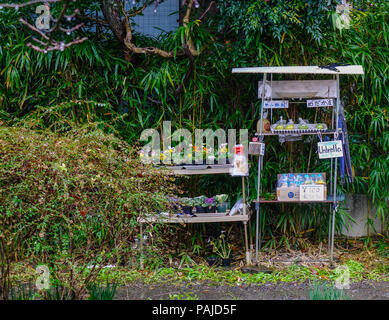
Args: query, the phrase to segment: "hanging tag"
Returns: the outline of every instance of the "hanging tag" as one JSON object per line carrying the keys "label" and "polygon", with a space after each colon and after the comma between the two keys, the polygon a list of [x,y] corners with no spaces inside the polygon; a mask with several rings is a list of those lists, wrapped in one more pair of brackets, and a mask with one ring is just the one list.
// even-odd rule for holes
{"label": "hanging tag", "polygon": [[265,150],[265,144],[257,141],[253,141],[249,143],[249,154],[252,155],[257,155],[264,156]]}
{"label": "hanging tag", "polygon": [[265,144],[264,143],[260,143],[260,155],[263,156],[264,156],[265,150]]}
{"label": "hanging tag", "polygon": [[343,157],[343,152],[342,141],[340,140],[334,140],[336,141],[331,141],[319,142],[318,145],[318,154],[320,159],[324,159],[333,158]]}

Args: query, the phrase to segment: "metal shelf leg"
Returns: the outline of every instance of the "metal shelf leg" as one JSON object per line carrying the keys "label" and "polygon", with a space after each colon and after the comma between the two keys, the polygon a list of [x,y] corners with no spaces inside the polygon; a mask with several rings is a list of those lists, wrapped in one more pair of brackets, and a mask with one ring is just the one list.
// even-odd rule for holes
{"label": "metal shelf leg", "polygon": [[251,263],[249,248],[248,243],[247,226],[247,222],[245,222],[247,221],[243,222],[244,226],[245,240],[246,257],[246,264],[248,265],[252,264]]}

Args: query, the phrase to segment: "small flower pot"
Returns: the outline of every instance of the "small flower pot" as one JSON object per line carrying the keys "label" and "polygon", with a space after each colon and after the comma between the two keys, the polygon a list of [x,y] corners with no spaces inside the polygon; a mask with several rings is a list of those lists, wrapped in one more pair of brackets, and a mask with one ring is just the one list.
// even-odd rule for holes
{"label": "small flower pot", "polygon": [[205,213],[205,208],[202,206],[196,206],[196,213]]}
{"label": "small flower pot", "polygon": [[192,207],[188,206],[182,206],[182,209],[185,214],[190,215],[192,214]]}
{"label": "small flower pot", "polygon": [[209,257],[208,260],[208,264],[210,267],[216,265],[217,261],[217,257]]}
{"label": "small flower pot", "polygon": [[206,212],[209,213],[215,213],[216,211],[216,206],[208,206],[210,207],[206,207]]}
{"label": "small flower pot", "polygon": [[231,265],[231,258],[222,258],[221,260],[221,264],[223,267],[227,267]]}
{"label": "small flower pot", "polygon": [[225,201],[222,205],[218,205],[217,208],[217,212],[220,213],[225,213],[227,211],[228,207],[228,203],[226,202]]}

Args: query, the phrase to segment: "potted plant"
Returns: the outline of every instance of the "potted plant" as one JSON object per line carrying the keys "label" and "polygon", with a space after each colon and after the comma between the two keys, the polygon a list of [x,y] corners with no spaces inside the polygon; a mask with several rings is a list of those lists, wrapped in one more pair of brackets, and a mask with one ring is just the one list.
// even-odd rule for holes
{"label": "potted plant", "polygon": [[213,254],[214,255],[210,255],[208,258],[208,264],[210,267],[215,265],[217,262],[217,256]]}
{"label": "potted plant", "polygon": [[178,205],[180,201],[180,199],[172,196],[168,196],[167,199],[168,197],[169,204],[168,204],[171,211],[171,212],[175,212],[179,211],[179,207]]}
{"label": "potted plant", "polygon": [[214,198],[212,197],[210,198],[206,198],[204,202],[206,208],[206,212],[209,213],[215,213],[216,209],[216,202]]}
{"label": "potted plant", "polygon": [[192,146],[193,155],[192,157],[192,161],[193,165],[203,165],[204,163],[202,147],[195,145],[196,146]]}
{"label": "potted plant", "polygon": [[227,143],[223,143],[222,145],[221,143],[218,149],[218,155],[217,153],[218,159],[218,163],[221,164],[228,164],[228,145]]}
{"label": "potted plant", "polygon": [[192,209],[193,203],[192,199],[187,197],[182,197],[180,203],[181,201],[181,207],[184,213],[188,215],[192,215]]}
{"label": "potted plant", "polygon": [[217,212],[221,213],[225,213],[227,211],[228,207],[228,203],[226,202],[228,198],[228,195],[226,194],[220,194],[215,196],[215,199],[217,203]]}
{"label": "potted plant", "polygon": [[227,243],[225,234],[223,232],[219,237],[219,238],[214,241],[210,241],[213,246],[213,252],[221,258],[222,266],[230,266],[231,262],[231,249],[230,244]]}
{"label": "potted plant", "polygon": [[200,196],[193,198],[193,205],[194,205],[196,209],[196,213],[204,213],[205,211],[205,207],[203,205],[205,202],[206,196],[202,195],[203,196]]}

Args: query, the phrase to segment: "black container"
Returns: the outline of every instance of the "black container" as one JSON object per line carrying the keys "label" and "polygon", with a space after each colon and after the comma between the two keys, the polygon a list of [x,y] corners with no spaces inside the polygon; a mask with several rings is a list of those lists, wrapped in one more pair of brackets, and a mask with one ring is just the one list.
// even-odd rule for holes
{"label": "black container", "polygon": [[217,261],[217,257],[209,257],[208,260],[208,264],[209,266],[213,266],[216,265]]}
{"label": "black container", "polygon": [[192,207],[188,206],[182,206],[182,209],[185,214],[191,215],[192,213]]}
{"label": "black container", "polygon": [[222,258],[221,260],[221,264],[223,267],[227,267],[231,265],[231,259],[229,258]]}
{"label": "black container", "polygon": [[205,213],[205,208],[202,206],[196,206],[196,213]]}
{"label": "black container", "polygon": [[206,212],[209,213],[215,213],[216,211],[216,206],[209,206],[211,207],[206,207]]}

